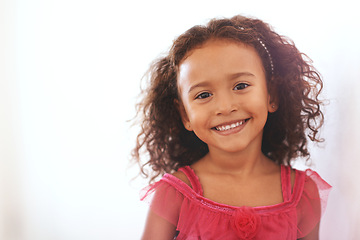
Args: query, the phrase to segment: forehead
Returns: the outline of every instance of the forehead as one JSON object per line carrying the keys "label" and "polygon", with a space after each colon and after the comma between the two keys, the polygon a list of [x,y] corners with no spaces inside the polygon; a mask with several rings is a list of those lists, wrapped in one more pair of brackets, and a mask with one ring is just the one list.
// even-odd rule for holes
{"label": "forehead", "polygon": [[189,82],[195,81],[208,80],[214,78],[224,78],[228,75],[231,75],[242,72],[249,72],[257,76],[266,74],[260,57],[254,47],[243,43],[226,40],[212,40],[189,52],[187,56],[180,62],[178,72],[178,84],[180,88],[185,84],[190,84]]}

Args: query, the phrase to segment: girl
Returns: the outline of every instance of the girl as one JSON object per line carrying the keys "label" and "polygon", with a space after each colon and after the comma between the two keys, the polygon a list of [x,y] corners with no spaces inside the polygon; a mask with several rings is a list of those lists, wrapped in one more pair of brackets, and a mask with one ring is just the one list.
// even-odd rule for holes
{"label": "girl", "polygon": [[323,123],[323,114],[318,96],[322,88],[321,78],[304,54],[300,53],[291,41],[273,31],[270,26],[259,20],[238,16],[228,19],[213,19],[205,26],[194,26],[176,39],[168,55],[156,61],[150,70],[150,84],[138,109],[144,116],[134,155],[140,164],[142,149],[146,149],[149,159],[141,168],[144,175],[149,176],[145,168],[149,166],[153,172],[151,182],[161,175],[162,179],[145,188],[141,199],[151,202],[143,239],[169,240],[174,239],[227,239],[318,239],[319,221],[324,208],[330,186],[313,170],[299,171],[291,168],[292,161],[299,157],[309,157],[306,138],[319,143],[318,131]]}

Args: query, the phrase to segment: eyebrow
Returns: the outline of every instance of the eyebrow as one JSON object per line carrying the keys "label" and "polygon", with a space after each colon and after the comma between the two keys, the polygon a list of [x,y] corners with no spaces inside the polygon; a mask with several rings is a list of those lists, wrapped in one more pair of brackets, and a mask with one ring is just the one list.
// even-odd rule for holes
{"label": "eyebrow", "polygon": [[205,87],[209,85],[208,82],[204,81],[206,82],[201,82],[197,84],[191,86],[188,92],[189,93],[195,89],[196,88],[201,87]]}
{"label": "eyebrow", "polygon": [[[231,80],[244,76],[256,77],[255,76],[255,75],[249,72],[241,72],[237,73],[228,75],[228,79]],[[194,89],[200,87],[205,87],[209,85],[210,84],[206,81],[204,81],[197,84],[193,85],[192,85],[188,91],[189,94]]]}
{"label": "eyebrow", "polygon": [[229,75],[229,79],[232,80],[238,78],[238,77],[247,76],[255,77],[255,75],[249,72],[238,72],[240,73],[231,74]]}

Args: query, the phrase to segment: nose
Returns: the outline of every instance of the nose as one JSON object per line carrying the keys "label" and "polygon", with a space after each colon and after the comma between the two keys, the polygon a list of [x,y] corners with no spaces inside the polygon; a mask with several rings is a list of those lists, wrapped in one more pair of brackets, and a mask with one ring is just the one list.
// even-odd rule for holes
{"label": "nose", "polygon": [[229,94],[223,94],[220,96],[219,94],[216,100],[216,115],[227,115],[232,113],[233,112],[237,111],[238,107],[237,107],[238,105],[232,95],[232,94],[227,93]]}

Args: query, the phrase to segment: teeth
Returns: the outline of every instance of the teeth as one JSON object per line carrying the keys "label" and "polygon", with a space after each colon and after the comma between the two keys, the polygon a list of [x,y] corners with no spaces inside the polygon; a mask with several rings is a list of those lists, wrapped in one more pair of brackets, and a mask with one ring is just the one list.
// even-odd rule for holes
{"label": "teeth", "polygon": [[237,122],[229,125],[218,126],[217,125],[216,130],[220,131],[224,131],[229,130],[233,128],[237,127],[244,124],[244,121],[239,121],[241,122]]}

